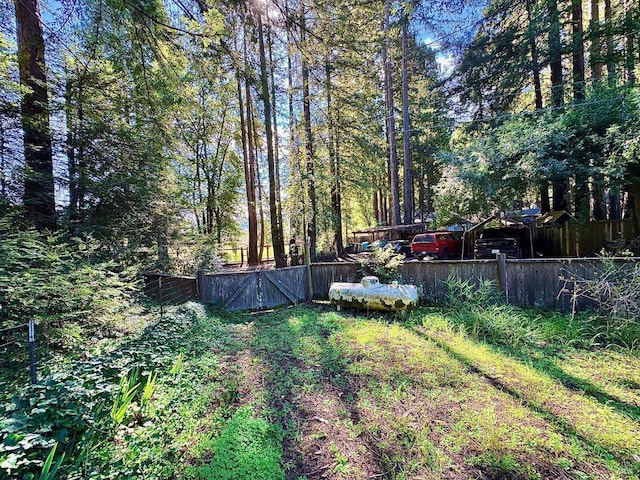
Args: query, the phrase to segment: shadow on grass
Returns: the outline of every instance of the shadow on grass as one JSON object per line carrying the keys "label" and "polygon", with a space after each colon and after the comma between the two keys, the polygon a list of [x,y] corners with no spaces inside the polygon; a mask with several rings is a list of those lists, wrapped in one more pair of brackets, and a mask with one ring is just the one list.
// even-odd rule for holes
{"label": "shadow on grass", "polygon": [[[473,361],[449,346],[446,341],[431,336],[414,327],[412,331],[424,339],[433,341],[452,357],[463,364],[473,373],[485,379],[495,388],[504,392],[520,402],[528,408],[544,417],[561,429],[564,434],[574,438],[599,456],[608,460],[615,458],[626,464],[625,456],[620,457],[620,452],[602,445],[594,439],[587,438],[583,435],[566,419],[542,405],[535,402],[531,403],[518,391],[499,379],[488,374],[475,365]],[[525,363],[541,373],[548,374],[554,379],[558,380],[548,371],[531,363]],[[522,362],[528,356],[520,356],[512,359]],[[505,355],[504,348],[500,345],[497,353]],[[556,372],[556,375],[562,375],[563,371],[559,369],[561,373]],[[604,405],[611,405],[608,403],[600,402]],[[576,389],[568,387],[572,390]]]}
{"label": "shadow on grass", "polygon": [[[589,380],[575,376],[567,372],[555,362],[562,359],[562,352],[567,349],[557,345],[551,345],[552,348],[541,348],[531,344],[523,344],[522,347],[516,348],[509,346],[509,338],[502,338],[500,330],[492,330],[490,334],[478,336],[481,340],[495,348],[498,352],[532,367],[540,373],[547,375],[570,390],[582,393],[594,399],[598,402],[634,419],[640,422],[640,406],[631,404],[607,392]],[[472,316],[465,321],[461,320],[457,315],[448,315],[447,320],[455,325],[467,328],[483,321],[482,316],[470,310],[464,314]],[[521,336],[525,339],[528,332],[524,332]],[[526,329],[531,329],[532,325],[528,325]],[[519,328],[516,324],[513,328]]]}
{"label": "shadow on grass", "polygon": [[[353,423],[360,421],[355,404],[355,393],[348,389],[346,360],[341,353],[327,338],[340,329],[339,323],[330,317],[322,316],[328,310],[323,307],[299,307],[280,310],[264,315],[243,315],[244,321],[254,321],[255,331],[249,349],[267,365],[267,371],[265,379],[270,421],[280,426],[283,433],[283,457],[287,479],[317,478],[329,472],[328,468],[333,459],[326,451],[314,453],[321,458],[311,458],[303,453],[303,431],[310,423],[318,420],[300,400],[302,395],[314,392],[319,398],[327,384],[338,390]],[[327,464],[318,469],[319,462]]]}

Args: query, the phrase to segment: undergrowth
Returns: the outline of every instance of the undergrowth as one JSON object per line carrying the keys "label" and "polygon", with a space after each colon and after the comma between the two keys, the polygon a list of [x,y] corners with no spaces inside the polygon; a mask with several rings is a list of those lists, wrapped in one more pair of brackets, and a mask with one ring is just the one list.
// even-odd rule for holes
{"label": "undergrowth", "polygon": [[254,417],[250,408],[244,407],[237,410],[217,439],[213,443],[213,449],[216,453],[211,462],[195,469],[192,478],[207,480],[211,479],[226,480],[250,479],[255,480],[275,480],[284,479],[284,473],[281,467],[282,454],[281,435],[278,429],[263,419]]}
{"label": "undergrowth", "polygon": [[484,280],[473,282],[450,276],[446,282],[448,305],[450,309],[450,317],[456,325],[474,338],[515,350],[523,348],[544,348],[560,350],[568,348],[613,348],[637,354],[640,348],[640,325],[636,318],[621,318],[604,309],[589,310],[569,315],[552,312],[521,308],[504,303],[498,293],[495,282]]}
{"label": "undergrowth", "polygon": [[[141,336],[126,342],[111,351],[70,365],[29,387],[10,402],[0,405],[0,477],[30,479],[39,477],[47,467],[46,460],[52,451],[52,466],[58,465],[59,478],[167,478],[179,472],[186,445],[195,450],[198,443],[208,443],[207,434],[195,435],[194,431],[204,427],[203,421],[213,422],[204,429],[215,435],[231,413],[223,410],[214,415],[210,415],[212,389],[221,388],[217,383],[202,384],[202,378],[215,373],[216,361],[212,349],[222,348],[232,340],[220,322],[209,316],[201,305],[191,303],[178,308],[145,330]],[[198,438],[196,442],[186,432],[191,432]],[[210,446],[201,454],[211,455]]]}

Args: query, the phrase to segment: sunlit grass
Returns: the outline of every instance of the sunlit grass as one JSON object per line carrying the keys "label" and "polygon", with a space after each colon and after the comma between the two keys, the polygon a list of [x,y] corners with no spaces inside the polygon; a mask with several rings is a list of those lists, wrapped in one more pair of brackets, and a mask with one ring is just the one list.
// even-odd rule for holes
{"label": "sunlit grass", "polygon": [[555,421],[569,431],[574,432],[596,447],[604,448],[613,454],[628,459],[640,451],[640,424],[593,398],[567,388],[540,370],[496,351],[486,344],[478,343],[462,333],[455,332],[452,328],[442,329],[436,326],[446,324],[446,317],[441,315],[426,315],[423,322],[422,332],[469,365],[499,384],[503,388],[535,409],[553,417]]}
{"label": "sunlit grass", "polygon": [[[534,413],[512,397],[469,371],[467,366],[434,343],[408,331],[400,325],[389,325],[379,322],[359,321],[338,335],[338,340],[344,343],[350,359],[348,370],[359,387],[359,407],[364,417],[363,426],[377,442],[387,465],[400,479],[402,475],[433,475],[446,469],[480,468],[492,472],[507,471],[535,479],[535,470],[529,459],[538,457],[541,462],[563,469],[568,465],[582,465],[588,456],[583,448],[557,431],[542,417]],[[462,466],[458,457],[465,459]],[[585,475],[589,467],[581,470]]]}
{"label": "sunlit grass", "polygon": [[142,423],[123,423],[115,437],[90,445],[95,451],[86,453],[90,462],[153,477],[193,479],[218,478],[261,479],[233,460],[242,445],[271,452],[263,458],[268,471],[280,478],[390,479],[493,478],[537,479],[556,478],[621,480],[639,478],[640,427],[638,409],[639,359],[621,351],[606,351],[582,342],[577,331],[562,333],[562,326],[572,323],[565,317],[498,306],[469,309],[423,309],[402,320],[390,315],[372,319],[349,312],[337,313],[322,307],[301,306],[260,315],[221,313],[190,304],[181,309],[190,330],[179,332],[178,351],[157,346],[163,362]]}

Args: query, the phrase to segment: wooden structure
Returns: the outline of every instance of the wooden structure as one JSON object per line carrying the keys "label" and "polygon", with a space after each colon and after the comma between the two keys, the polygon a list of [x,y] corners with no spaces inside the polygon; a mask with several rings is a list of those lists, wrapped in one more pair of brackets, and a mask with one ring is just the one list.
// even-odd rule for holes
{"label": "wooden structure", "polygon": [[278,306],[301,303],[307,299],[307,266],[296,266],[287,268],[251,271],[234,273],[222,273],[211,275],[201,272],[198,276],[198,288],[200,300],[209,303],[219,304],[225,309],[230,311],[249,310],[261,310]]}
{"label": "wooden structure", "polygon": [[195,277],[175,276],[157,273],[146,273],[144,276],[145,285],[144,286],[144,294],[161,304],[178,304],[194,298],[198,298],[197,283]]}
{"label": "wooden structure", "polygon": [[[603,266],[600,258],[560,259],[522,259],[514,260],[502,259],[447,261],[417,261],[405,263],[398,268],[403,283],[416,285],[422,302],[445,302],[447,297],[446,280],[451,276],[478,284],[482,280],[494,281],[509,304],[567,312],[571,310],[571,278],[591,278]],[[162,276],[162,280],[158,281],[158,276],[150,275],[146,283],[148,292],[157,300],[166,302],[172,291],[181,293],[172,297],[175,304],[193,298],[209,303],[218,304],[228,310],[259,310],[308,301],[311,295],[317,300],[327,300],[330,286],[335,282],[359,282],[362,276],[359,265],[355,263],[314,263],[309,270],[305,265],[274,270],[261,270],[238,273],[201,274],[196,278]],[[640,258],[618,258],[615,262],[635,266]]]}

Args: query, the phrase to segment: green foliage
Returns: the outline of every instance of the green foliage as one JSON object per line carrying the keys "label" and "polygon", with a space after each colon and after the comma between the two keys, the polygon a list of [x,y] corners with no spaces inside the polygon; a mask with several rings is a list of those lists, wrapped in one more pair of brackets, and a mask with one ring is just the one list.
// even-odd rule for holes
{"label": "green foliage", "polygon": [[399,266],[403,263],[404,257],[402,254],[397,254],[390,248],[376,248],[372,255],[363,258],[358,260],[360,265],[359,272],[360,276],[373,275],[378,277],[381,283],[389,283],[400,279],[400,275],[398,271]]}
{"label": "green foliage", "polygon": [[139,384],[138,380],[139,376],[137,368],[134,368],[129,374],[122,377],[119,384],[119,387],[114,398],[113,405],[110,414],[111,417],[117,425],[122,424],[128,409],[136,395]]}
{"label": "green foliage", "polygon": [[[635,92],[630,89],[601,87],[589,93],[585,105],[563,111],[507,116],[485,126],[458,130],[452,140],[452,152],[439,154],[445,165],[442,179],[438,186],[437,209],[444,216],[456,213],[463,215],[479,214],[487,216],[499,209],[511,209],[515,202],[528,201],[533,203],[539,196],[541,182],[572,177],[578,179],[595,178],[617,191],[625,185],[625,176],[636,174],[634,165],[638,160],[637,148],[631,138],[638,133],[638,107]],[[586,216],[585,212],[578,212],[578,216]]]}
{"label": "green foliage", "polygon": [[456,324],[462,328],[474,338],[506,346],[515,349],[530,345],[536,345],[542,338],[537,328],[528,315],[519,308],[504,304],[500,300],[494,281],[479,279],[477,285],[468,280],[462,280],[451,275],[446,280],[448,302],[452,308],[451,317],[455,319]]}
{"label": "green foliage", "polygon": [[112,262],[100,262],[95,260],[95,252],[91,243],[80,239],[65,240],[62,235],[44,235],[30,229],[22,229],[8,218],[0,218],[0,322],[4,325],[21,324],[34,317],[50,342],[59,347],[68,347],[79,342],[81,338],[95,334],[111,335],[123,317],[125,309],[131,304],[133,292],[136,288],[131,271],[119,269]]}
{"label": "green foliage", "polygon": [[[121,478],[134,469],[144,468],[145,458],[134,458],[119,464],[111,464],[116,453],[109,443],[127,419],[128,414],[144,404],[145,409],[137,414],[139,424],[144,414],[149,418],[154,414],[152,398],[163,378],[159,373],[143,373],[168,371],[175,362],[175,351],[201,352],[210,348],[210,340],[201,336],[194,339],[192,333],[205,319],[204,309],[200,305],[190,304],[180,308],[171,315],[165,315],[161,323],[152,324],[139,337],[124,343],[112,351],[68,365],[16,396],[10,403],[0,404],[0,477],[31,478],[40,470],[53,445],[58,442],[64,450],[67,461],[60,466],[60,472],[82,478],[108,471],[112,476],[100,478]],[[158,462],[162,469],[162,454],[160,452]],[[148,378],[141,382],[139,372]],[[172,415],[161,411],[159,415]],[[216,328],[209,321],[209,328]],[[130,372],[123,376],[121,372]]]}
{"label": "green foliage", "polygon": [[482,278],[478,278],[476,283],[469,280],[463,280],[451,273],[445,281],[445,286],[447,294],[447,302],[454,308],[460,308],[472,306],[487,306],[496,304],[500,302],[495,281]]}
{"label": "green foliage", "polygon": [[209,273],[215,273],[221,271],[223,267],[224,261],[220,251],[220,245],[209,236],[200,238],[190,235],[174,239],[170,253],[170,257],[164,265],[158,265],[163,272],[179,275],[195,276],[200,269]]}
{"label": "green foliage", "polygon": [[[569,264],[563,278],[565,282],[565,293],[570,293],[573,306],[573,321],[592,336],[592,343],[607,346],[616,346],[635,351],[640,350],[640,264],[633,262],[617,262],[615,258],[610,256],[602,256],[593,277],[586,277],[579,271],[574,271]],[[580,313],[576,312],[589,306],[595,311]]]}
{"label": "green foliage", "polygon": [[285,478],[284,472],[281,467],[282,451],[280,444],[280,436],[275,427],[261,419],[253,417],[251,408],[239,408],[214,443],[215,456],[209,465],[200,467],[198,478],[206,479],[213,478],[221,480],[276,480]]}
{"label": "green foliage", "polygon": [[52,448],[49,454],[46,459],[39,477],[39,480],[54,480],[55,476],[63,461],[64,461],[65,453],[59,456],[55,464],[54,463],[55,455],[58,444],[57,442]]}

